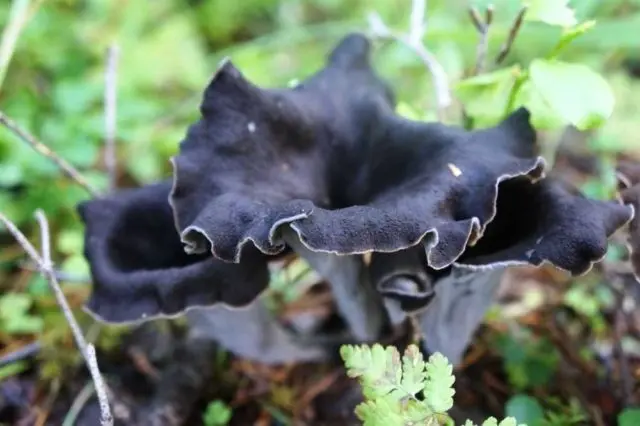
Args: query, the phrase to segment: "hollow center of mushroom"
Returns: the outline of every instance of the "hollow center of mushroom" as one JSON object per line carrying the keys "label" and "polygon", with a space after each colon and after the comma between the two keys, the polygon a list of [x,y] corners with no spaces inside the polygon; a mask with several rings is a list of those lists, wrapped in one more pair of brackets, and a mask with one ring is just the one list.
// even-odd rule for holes
{"label": "hollow center of mushroom", "polygon": [[[159,203],[153,208],[146,204],[138,206],[133,205],[124,212],[119,218],[108,238],[107,245],[111,260],[116,268],[124,272],[131,272],[143,270],[156,270],[174,267],[179,268],[195,263],[205,258],[207,254],[199,255],[189,255],[183,250],[183,245],[177,232],[167,232],[167,229],[174,229],[172,213],[169,205],[165,203]],[[154,213],[151,217],[149,211]]]}

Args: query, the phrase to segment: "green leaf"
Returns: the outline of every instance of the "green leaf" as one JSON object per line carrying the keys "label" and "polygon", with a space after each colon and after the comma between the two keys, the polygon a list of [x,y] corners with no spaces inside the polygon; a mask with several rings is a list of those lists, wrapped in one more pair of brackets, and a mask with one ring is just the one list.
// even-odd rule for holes
{"label": "green leaf", "polygon": [[23,178],[23,170],[19,165],[7,163],[2,163],[0,166],[0,185],[10,187],[19,184]]}
{"label": "green leaf", "polygon": [[101,82],[99,81],[84,79],[72,79],[58,82],[57,81],[52,94],[54,103],[61,113],[67,114],[71,116],[79,114],[85,114],[90,107],[92,103],[100,102],[102,98],[103,90]]}
{"label": "green leaf", "polygon": [[612,115],[614,104],[614,98],[611,88],[605,79],[585,65],[579,64],[573,64],[552,60],[535,59],[531,64],[530,71],[530,78],[533,85],[541,97],[546,103],[558,116],[582,130],[592,129],[600,126]]}
{"label": "green leaf", "polygon": [[528,9],[524,20],[531,21],[538,21],[546,23],[550,25],[566,27],[571,27],[577,23],[574,10],[568,6],[569,0],[531,0],[525,3],[528,3]]}
{"label": "green leaf", "polygon": [[498,422],[496,418],[494,417],[489,417],[489,418],[485,420],[482,424],[482,426],[498,426]]}
{"label": "green leaf", "polygon": [[455,393],[453,386],[455,379],[452,366],[448,361],[446,357],[439,353],[431,355],[426,365],[427,379],[424,390],[425,401],[434,412],[439,413],[446,413],[453,405],[453,397]]}
{"label": "green leaf", "polygon": [[75,229],[67,229],[63,230],[58,234],[57,241],[57,249],[63,253],[68,254],[82,253],[84,245],[84,234],[82,230],[74,228]]}
{"label": "green leaf", "polygon": [[427,375],[425,368],[426,364],[420,351],[417,345],[412,344],[407,347],[402,358],[402,378],[401,383],[402,389],[410,395],[414,395],[424,389]]}
{"label": "green leaf", "polygon": [[60,265],[60,270],[67,273],[81,277],[84,276],[90,276],[90,268],[88,263],[85,257],[81,254],[75,254],[65,259]]}
{"label": "green leaf", "polygon": [[563,128],[567,122],[557,113],[552,109],[535,87],[531,80],[528,80],[522,84],[515,97],[512,111],[524,105],[529,111],[531,115],[531,123],[534,128],[541,130],[549,130]]}
{"label": "green leaf", "polygon": [[49,295],[51,292],[49,285],[44,277],[40,274],[34,274],[30,280],[27,286],[27,293],[31,296],[36,296],[36,297],[45,295]]}
{"label": "green leaf", "polygon": [[[340,352],[347,370],[347,375],[360,381],[366,401],[356,408],[356,415],[368,425],[402,425],[419,424],[436,426],[446,424],[449,418],[445,413],[453,404],[452,397],[454,393],[452,386],[454,382],[452,367],[446,358],[440,354],[434,354],[426,364],[417,345],[409,345],[401,358],[396,348],[392,346],[383,347],[379,343],[370,347],[366,346],[342,345]],[[425,394],[425,402],[419,401],[414,395],[423,389]]]}
{"label": "green leaf", "polygon": [[209,403],[203,415],[203,422],[205,426],[224,426],[228,424],[231,419],[232,415],[232,411],[224,402],[219,400],[216,400]]}
{"label": "green leaf", "polygon": [[[494,417],[490,417],[483,422],[482,426],[527,426],[526,424],[522,424],[518,425],[516,419],[512,417],[508,417],[498,423],[497,419]],[[467,420],[464,426],[474,426],[471,421]]]}
{"label": "green leaf", "polygon": [[41,332],[45,324],[42,319],[28,314],[28,311],[32,304],[32,299],[28,294],[22,293],[8,293],[0,297],[0,322],[3,330],[10,334],[29,334]]}
{"label": "green leaf", "polygon": [[285,267],[273,272],[269,282],[269,288],[285,303],[291,302],[297,299],[306,292],[309,286],[315,283],[315,279],[313,271],[307,262],[299,258],[290,263]]}
{"label": "green leaf", "polygon": [[[195,90],[200,90],[203,83],[207,81],[210,71],[205,59],[203,42],[197,33],[189,18],[189,13],[173,13],[162,20],[162,25],[153,25],[143,32],[122,39],[120,64],[119,65],[119,90],[126,91],[134,87],[138,88],[142,87],[154,90],[162,90],[167,87],[183,86]],[[149,64],[165,64],[169,66],[149,66]],[[141,13],[145,13],[144,8]]]}
{"label": "green leaf", "polygon": [[517,338],[513,335],[506,334],[499,337],[496,343],[497,348],[503,357],[505,362],[505,368],[508,374],[510,384],[519,389],[523,389],[532,386],[543,386],[547,385],[554,375],[557,369],[560,357],[558,352],[554,345],[546,339],[533,336],[528,332],[522,331],[523,335]]}
{"label": "green leaf", "polygon": [[0,382],[8,378],[19,374],[25,371],[29,368],[29,364],[24,361],[17,361],[4,366],[0,367]]}
{"label": "green leaf", "polygon": [[404,426],[404,421],[400,409],[400,405],[395,401],[389,397],[382,397],[375,400],[370,400],[359,404],[355,409],[355,413],[359,419],[363,421],[363,426]]}
{"label": "green leaf", "polygon": [[454,88],[455,93],[457,97],[463,104],[468,115],[474,119],[474,127],[487,127],[495,124],[502,119],[507,108],[512,90],[518,78],[521,74],[521,68],[517,65],[512,67],[468,78],[458,83]]}
{"label": "green leaf", "polygon": [[[395,390],[399,390],[402,376],[400,359],[400,355],[396,348],[392,346],[384,347],[379,344],[375,344],[370,348],[365,345],[359,346],[345,345],[341,347],[341,355],[345,363],[347,370],[347,376],[359,379],[362,386],[365,397],[371,399],[386,395]],[[397,392],[393,395],[400,398],[405,395],[399,395]]]}
{"label": "green leaf", "polygon": [[403,417],[406,422],[410,424],[423,424],[433,417],[433,413],[426,404],[416,400],[409,400],[404,407]]}
{"label": "green leaf", "polygon": [[505,409],[507,415],[515,418],[519,421],[524,422],[533,426],[538,425],[544,420],[544,412],[540,404],[535,398],[522,394],[516,394],[507,401]]}
{"label": "green leaf", "polygon": [[592,317],[598,315],[600,312],[600,305],[596,297],[589,292],[588,289],[581,285],[574,285],[564,294],[564,303],[578,312],[588,317]]}
{"label": "green leaf", "polygon": [[618,421],[618,426],[636,426],[640,424],[640,408],[627,408],[621,412],[618,416],[617,423]]}

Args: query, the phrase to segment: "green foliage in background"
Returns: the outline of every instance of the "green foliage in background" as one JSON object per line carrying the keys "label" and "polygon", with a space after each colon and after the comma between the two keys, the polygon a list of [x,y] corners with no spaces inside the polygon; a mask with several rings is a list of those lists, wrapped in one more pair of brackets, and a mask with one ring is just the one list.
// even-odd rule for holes
{"label": "green foliage in background", "polygon": [[525,421],[530,426],[572,426],[583,425],[588,419],[587,415],[579,402],[574,398],[567,404],[557,401],[551,398],[547,402],[547,407],[543,408],[542,404],[534,397],[524,394],[515,394],[507,402],[505,408],[506,414],[514,417],[521,421]]}
{"label": "green foliage in background", "polygon": [[22,293],[7,293],[0,296],[0,330],[10,334],[31,334],[41,332],[44,324],[42,318],[30,314],[29,310],[33,302],[32,298],[28,294]]}
{"label": "green foliage in background", "polygon": [[232,412],[230,408],[223,402],[219,400],[215,400],[208,404],[203,415],[203,422],[205,426],[226,426],[230,421],[232,416]]}
{"label": "green foliage in background", "polygon": [[612,89],[603,77],[588,66],[580,63],[570,63],[558,60],[558,56],[574,41],[594,27],[595,21],[588,21],[577,25],[574,10],[568,7],[565,1],[536,0],[532,2],[524,16],[526,21],[538,21],[545,24],[563,27],[559,39],[545,56],[533,58],[526,68],[515,65],[463,80],[456,85],[456,94],[466,108],[476,127],[491,126],[519,107],[524,106],[531,112],[533,125],[539,129],[555,129],[570,124],[581,130],[588,130],[602,126],[613,112],[614,100]]}
{"label": "green foliage in background", "polygon": [[640,424],[640,408],[630,408],[624,410],[618,417],[618,426],[634,426]]}
{"label": "green foliage in background", "polygon": [[504,359],[505,367],[511,385],[520,390],[528,389],[532,387],[545,386],[552,380],[559,364],[560,357],[552,343],[543,337],[537,338],[529,331],[522,329],[516,334],[500,336],[496,342],[496,348]]}

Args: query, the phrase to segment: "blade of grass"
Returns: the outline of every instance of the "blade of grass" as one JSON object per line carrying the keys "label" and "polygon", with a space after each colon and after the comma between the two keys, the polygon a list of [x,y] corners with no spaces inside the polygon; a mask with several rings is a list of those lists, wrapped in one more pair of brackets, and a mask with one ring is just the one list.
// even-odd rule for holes
{"label": "blade of grass", "polygon": [[11,4],[8,23],[4,29],[0,43],[0,90],[1,88],[10,62],[20,35],[27,22],[30,15],[29,12],[30,0],[13,0]]}

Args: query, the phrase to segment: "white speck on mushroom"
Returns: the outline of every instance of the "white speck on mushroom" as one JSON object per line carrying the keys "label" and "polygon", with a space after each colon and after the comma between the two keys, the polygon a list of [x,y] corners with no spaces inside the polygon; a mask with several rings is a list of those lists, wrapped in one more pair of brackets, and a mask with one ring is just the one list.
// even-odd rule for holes
{"label": "white speck on mushroom", "polygon": [[366,266],[370,265],[372,256],[372,252],[368,251],[370,252],[367,252],[363,253],[363,261]]}
{"label": "white speck on mushroom", "polygon": [[453,177],[459,177],[462,173],[462,172],[457,166],[452,163],[448,163],[448,167],[453,175],[455,176]]}
{"label": "white speck on mushroom", "polygon": [[247,126],[248,129],[250,133],[251,133],[255,132],[256,128],[256,126],[254,122],[249,122]]}
{"label": "white speck on mushroom", "polygon": [[541,237],[537,239],[536,244],[537,245],[541,243],[544,237],[545,236],[541,236]]}
{"label": "white speck on mushroom", "polygon": [[525,253],[527,258],[530,259],[535,251],[534,249],[529,249],[531,250],[526,251],[526,253]]}

